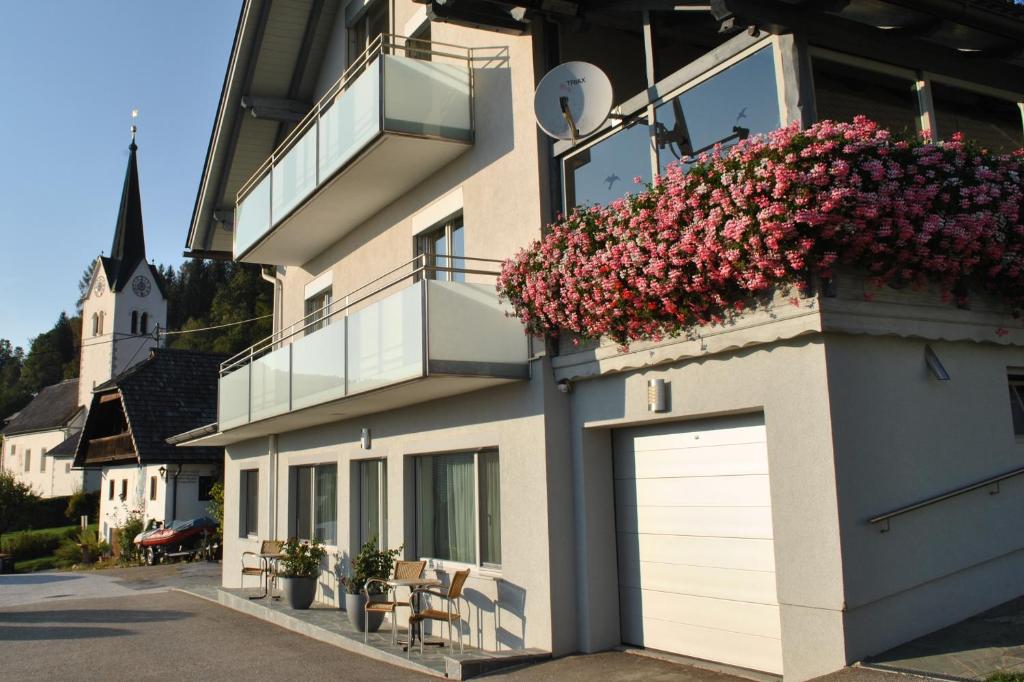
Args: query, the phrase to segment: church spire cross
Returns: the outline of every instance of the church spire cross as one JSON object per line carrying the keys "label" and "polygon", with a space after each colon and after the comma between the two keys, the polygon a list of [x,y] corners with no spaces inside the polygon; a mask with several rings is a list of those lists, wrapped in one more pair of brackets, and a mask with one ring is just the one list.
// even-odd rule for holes
{"label": "church spire cross", "polygon": [[136,140],[137,126],[135,122],[139,114],[138,109],[133,109],[131,112],[132,123],[130,127],[131,135],[131,140],[130,149],[134,151],[137,147],[135,140]]}

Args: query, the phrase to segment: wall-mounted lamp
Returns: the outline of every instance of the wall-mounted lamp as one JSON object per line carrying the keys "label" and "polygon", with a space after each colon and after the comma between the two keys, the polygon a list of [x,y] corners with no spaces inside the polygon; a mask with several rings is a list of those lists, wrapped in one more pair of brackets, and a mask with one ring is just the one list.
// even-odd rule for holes
{"label": "wall-mounted lamp", "polygon": [[668,411],[668,399],[667,384],[664,379],[650,379],[648,382],[648,407],[649,411],[658,413]]}
{"label": "wall-mounted lamp", "polygon": [[161,466],[158,470],[161,479],[165,479],[166,477],[167,470],[165,466]]}
{"label": "wall-mounted lamp", "polygon": [[572,383],[567,379],[563,379],[558,381],[556,385],[558,389],[561,393],[566,394],[571,393],[573,389]]}
{"label": "wall-mounted lamp", "polygon": [[931,346],[926,344],[924,349],[925,361],[932,377],[940,381],[950,381],[950,376]]}
{"label": "wall-mounted lamp", "polygon": [[362,449],[367,450],[371,449],[371,432],[369,428],[363,428],[361,431],[361,438],[360,443]]}

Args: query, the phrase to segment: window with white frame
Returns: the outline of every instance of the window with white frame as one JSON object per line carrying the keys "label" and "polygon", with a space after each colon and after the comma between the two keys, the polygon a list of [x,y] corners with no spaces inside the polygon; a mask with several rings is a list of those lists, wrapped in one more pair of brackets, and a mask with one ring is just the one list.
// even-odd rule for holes
{"label": "window with white frame", "polygon": [[259,491],[259,472],[255,469],[240,471],[240,479],[239,498],[240,502],[239,517],[239,535],[243,538],[258,535]]}
{"label": "window with white frame", "polygon": [[40,453],[40,464],[39,471],[42,473],[46,472],[46,468],[47,450],[46,448],[41,448]]}
{"label": "window with white frame", "polygon": [[31,468],[31,449],[25,449],[24,456],[24,461],[23,463],[25,472],[30,472]]}
{"label": "window with white frame", "polygon": [[461,213],[417,236],[415,246],[416,256],[424,256],[423,263],[427,268],[441,268],[437,270],[428,270],[425,274],[425,278],[448,281],[465,281],[465,274],[461,272],[451,272],[447,269],[465,269],[465,234],[463,218]]}
{"label": "window with white frame", "polygon": [[151,476],[149,482],[149,500],[154,502],[157,498],[157,488],[158,488],[156,476]]}
{"label": "window with white frame", "polygon": [[66,462],[64,468],[65,474],[69,474],[71,471],[71,466],[70,462]]}
{"label": "window with white frame", "polygon": [[328,325],[329,321],[328,317],[332,300],[332,288],[328,287],[315,294],[305,300],[305,333],[310,334]]}
{"label": "window with white frame", "polygon": [[127,501],[128,491],[128,479],[121,479],[121,488],[119,498],[123,501]]}
{"label": "window with white frame", "polygon": [[1011,99],[987,94],[967,88],[933,80],[929,83],[938,136],[946,140],[959,131],[967,139],[995,153],[1010,153],[1024,146],[1024,125],[1022,121],[1022,107],[1020,103]]}
{"label": "window with white frame", "polygon": [[303,540],[313,540],[330,545],[335,545],[337,541],[337,464],[325,464],[293,467],[294,483],[292,526],[292,535]]}
{"label": "window with white frame", "polygon": [[110,478],[108,486],[108,500],[113,500],[115,495],[115,481]]}
{"label": "window with white frame", "polygon": [[422,557],[492,567],[501,567],[500,486],[498,450],[480,451],[415,457],[416,552]]}
{"label": "window with white frame", "polygon": [[374,459],[354,462],[355,478],[357,489],[355,500],[357,508],[355,512],[358,525],[357,546],[361,546],[375,538],[379,547],[383,548],[388,546],[387,527],[387,460]]}

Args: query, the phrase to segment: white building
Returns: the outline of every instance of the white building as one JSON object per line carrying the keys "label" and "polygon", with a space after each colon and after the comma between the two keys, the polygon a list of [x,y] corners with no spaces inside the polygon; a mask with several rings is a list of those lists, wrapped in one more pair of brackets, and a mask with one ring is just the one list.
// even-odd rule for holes
{"label": "white building", "polygon": [[0,466],[14,474],[20,481],[31,486],[34,492],[44,498],[67,496],[79,490],[95,490],[98,484],[98,475],[72,468],[74,447],[85,418],[85,410],[78,402],[78,379],[70,379],[43,389],[33,399],[3,430],[3,452],[0,458]]}
{"label": "white building", "polygon": [[[545,223],[575,205],[610,202],[681,153],[727,139],[739,124],[752,133],[864,113],[896,130],[963,131],[994,149],[1021,144],[1024,62],[1010,54],[1024,34],[1024,11],[1000,2],[952,10],[937,2],[846,2],[829,5],[768,0],[658,3],[359,0],[323,2],[247,0],[242,10],[188,239],[191,253],[273,265],[276,334],[221,367],[218,423],[187,445],[226,447],[224,586],[239,587],[239,557],[264,539],[294,536],[324,541],[332,554],[320,580],[320,600],[339,603],[338,573],[362,543],[375,535],[441,573],[469,566],[466,642],[489,649],[541,648],[558,655],[634,645],[807,680],[1020,595],[1024,560],[1020,415],[1007,394],[1024,366],[1024,325],[1001,306],[980,298],[966,311],[927,293],[883,291],[869,304],[857,272],[837,278],[835,289],[742,315],[731,326],[694,329],[694,337],[635,344],[625,353],[612,344],[579,347],[526,337],[495,299],[492,275],[500,261],[542,236]],[[617,115],[583,139],[552,142],[535,126],[532,97],[539,78],[560,62],[592,61],[610,75]],[[935,381],[924,360],[929,345],[954,378]],[[1002,476],[996,496],[971,488],[976,482]],[[649,405],[650,382],[665,389],[666,401]]]}

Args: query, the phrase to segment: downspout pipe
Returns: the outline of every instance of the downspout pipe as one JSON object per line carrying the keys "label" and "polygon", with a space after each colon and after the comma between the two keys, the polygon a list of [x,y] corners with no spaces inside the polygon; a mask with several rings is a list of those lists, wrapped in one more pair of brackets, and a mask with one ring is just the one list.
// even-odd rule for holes
{"label": "downspout pipe", "polygon": [[177,513],[178,482],[179,477],[182,471],[183,465],[179,463],[176,471],[173,476],[174,480],[172,491],[172,507],[171,522],[176,521]]}

